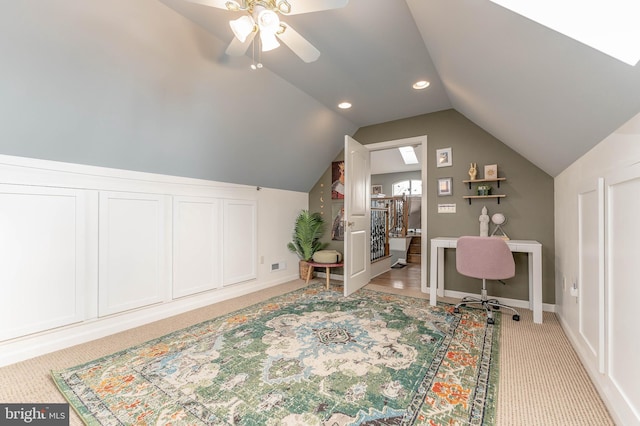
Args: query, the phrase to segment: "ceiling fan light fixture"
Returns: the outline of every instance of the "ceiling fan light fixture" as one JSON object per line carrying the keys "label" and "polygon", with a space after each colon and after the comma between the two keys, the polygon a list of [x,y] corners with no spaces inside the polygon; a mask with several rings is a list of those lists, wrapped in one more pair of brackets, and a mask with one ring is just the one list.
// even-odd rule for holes
{"label": "ceiling fan light fixture", "polygon": [[255,22],[250,16],[246,15],[234,20],[229,22],[231,28],[235,36],[241,43],[245,42],[249,34],[253,32],[255,28]]}
{"label": "ceiling fan light fixture", "polygon": [[238,1],[234,0],[230,0],[225,3],[226,8],[230,11],[238,11],[244,8],[242,6]]}
{"label": "ceiling fan light fixture", "polygon": [[277,40],[275,34],[270,32],[260,31],[260,36],[263,53],[264,52],[270,51],[280,46],[280,44]]}
{"label": "ceiling fan light fixture", "polygon": [[417,90],[421,90],[426,88],[429,87],[430,84],[431,83],[425,80],[421,80],[414,83],[412,87]]}
{"label": "ceiling fan light fixture", "polygon": [[274,35],[280,28],[280,21],[277,13],[272,10],[264,9],[259,12],[257,16],[257,22],[261,32],[268,32]]}
{"label": "ceiling fan light fixture", "polygon": [[286,0],[282,0],[277,2],[277,7],[280,12],[284,14],[287,14],[291,12],[291,4]]}

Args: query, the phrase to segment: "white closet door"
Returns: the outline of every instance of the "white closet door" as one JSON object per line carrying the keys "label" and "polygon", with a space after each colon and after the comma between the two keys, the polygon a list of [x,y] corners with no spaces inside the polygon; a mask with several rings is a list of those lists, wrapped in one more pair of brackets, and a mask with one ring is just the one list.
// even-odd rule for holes
{"label": "white closet door", "polygon": [[220,224],[221,216],[220,212],[221,204],[219,200],[207,198],[187,197],[174,197],[173,210],[174,225],[173,232],[173,297],[181,297],[217,288],[221,285],[220,255],[221,249]]}
{"label": "white closet door", "polygon": [[0,185],[0,341],[84,320],[85,250],[86,227],[85,214],[85,191],[56,188],[9,185]]}
{"label": "white closet door", "polygon": [[165,243],[168,232],[165,210],[166,201],[164,195],[128,193],[100,192],[99,233],[99,317],[160,302],[167,299],[170,281]]}
{"label": "white closet door", "polygon": [[223,285],[229,285],[257,278],[257,203],[253,200],[223,200]]}

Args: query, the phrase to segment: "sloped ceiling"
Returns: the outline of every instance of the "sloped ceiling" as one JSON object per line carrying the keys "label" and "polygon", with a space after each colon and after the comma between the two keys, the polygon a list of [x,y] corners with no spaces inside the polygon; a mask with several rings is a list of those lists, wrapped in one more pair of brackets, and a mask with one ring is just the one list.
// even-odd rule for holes
{"label": "sloped ceiling", "polygon": [[[322,51],[320,60],[306,65],[284,46],[261,57],[265,67],[359,127],[451,108],[455,109],[553,176],[557,174],[596,144],[640,111],[640,65],[632,67],[486,0],[351,0],[345,8],[282,18]],[[180,0],[160,0],[165,4],[202,26],[227,44],[233,37],[227,23],[236,14]],[[418,92],[411,89],[411,84],[418,79],[427,79],[432,83],[428,89]],[[348,111],[340,111],[335,105],[345,98],[355,105]],[[250,79],[251,72],[237,71]]]}
{"label": "sloped ceiling", "polygon": [[[485,0],[350,0],[345,8],[282,18],[322,52],[318,61],[306,65],[285,46],[255,57],[264,64],[263,70],[251,71],[252,56],[230,57],[223,52],[233,36],[227,22],[240,15],[184,0],[111,0],[107,2],[79,2],[75,0],[25,0],[1,3],[0,74],[0,153],[308,192],[342,148],[345,134],[352,135],[361,127],[453,108],[554,176],[640,111],[640,65],[629,66]],[[432,86],[422,91],[414,91],[410,85],[420,79],[430,80]],[[353,109],[343,111],[336,107],[341,100],[353,102]]]}

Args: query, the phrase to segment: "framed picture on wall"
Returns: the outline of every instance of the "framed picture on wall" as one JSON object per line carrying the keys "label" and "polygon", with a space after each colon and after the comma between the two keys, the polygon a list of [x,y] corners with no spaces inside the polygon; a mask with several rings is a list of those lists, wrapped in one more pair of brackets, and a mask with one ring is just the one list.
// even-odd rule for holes
{"label": "framed picture on wall", "polygon": [[343,201],[338,203],[332,203],[332,217],[331,238],[332,240],[343,241],[344,239],[344,205]]}
{"label": "framed picture on wall", "polygon": [[331,189],[332,199],[344,199],[345,186],[345,165],[344,161],[337,161],[332,163],[332,185]]}
{"label": "framed picture on wall", "polygon": [[445,167],[452,166],[452,149],[450,148],[445,148],[443,149],[438,149],[436,159],[437,163],[437,167]]}
{"label": "framed picture on wall", "polygon": [[382,194],[382,185],[372,185],[372,189],[371,194],[376,196]]}
{"label": "framed picture on wall", "polygon": [[452,179],[451,177],[448,177],[444,178],[439,178],[438,181],[438,196],[448,196],[452,195]]}
{"label": "framed picture on wall", "polygon": [[496,179],[498,176],[497,164],[492,164],[494,165],[485,165],[484,168],[484,179]]}

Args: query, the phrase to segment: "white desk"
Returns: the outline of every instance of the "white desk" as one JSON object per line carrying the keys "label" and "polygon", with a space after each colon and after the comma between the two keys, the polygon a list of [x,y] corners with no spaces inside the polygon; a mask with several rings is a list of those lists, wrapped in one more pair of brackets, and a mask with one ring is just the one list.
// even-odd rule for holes
{"label": "white desk", "polygon": [[[542,246],[539,242],[531,240],[510,240],[506,242],[512,252],[528,252],[529,289],[529,298],[530,308],[533,312],[533,317],[534,323],[542,323],[542,265],[541,252]],[[436,302],[437,296],[444,296],[444,248],[456,248],[457,244],[457,237],[439,237],[431,239],[430,270],[430,277],[429,281],[430,293],[430,304],[435,306]]]}

